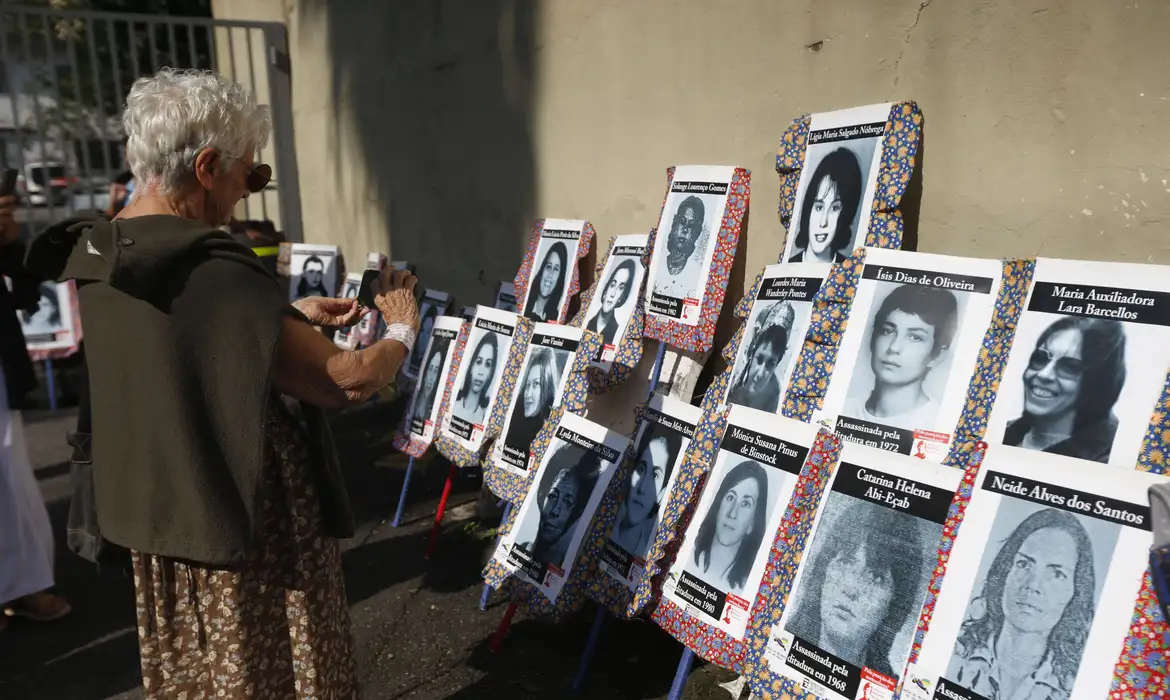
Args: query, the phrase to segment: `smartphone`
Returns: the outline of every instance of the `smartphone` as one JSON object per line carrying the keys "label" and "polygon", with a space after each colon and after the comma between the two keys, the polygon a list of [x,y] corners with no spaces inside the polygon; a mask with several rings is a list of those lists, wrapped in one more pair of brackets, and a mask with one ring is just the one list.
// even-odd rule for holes
{"label": "smartphone", "polygon": [[373,283],[380,277],[381,271],[377,269],[368,269],[365,270],[361,281],[357,298],[360,304],[364,307],[370,309],[375,309],[374,294],[372,288]]}
{"label": "smartphone", "polygon": [[14,194],[16,190],[17,179],[18,175],[18,170],[14,168],[8,168],[3,171],[2,177],[0,177],[0,197]]}
{"label": "smartphone", "polygon": [[[374,301],[373,284],[381,274],[381,270],[373,269],[369,269],[364,271],[357,298],[359,302],[364,308],[375,309],[376,305]],[[422,286],[416,282],[414,293],[416,303],[420,302],[424,291]]]}

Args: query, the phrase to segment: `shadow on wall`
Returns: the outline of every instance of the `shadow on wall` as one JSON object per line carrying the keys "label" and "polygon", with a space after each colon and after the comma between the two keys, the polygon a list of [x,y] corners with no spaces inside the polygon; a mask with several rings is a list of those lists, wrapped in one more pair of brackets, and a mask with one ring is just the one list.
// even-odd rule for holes
{"label": "shadow on wall", "polygon": [[[454,293],[457,304],[490,303],[497,283],[515,276],[534,215],[535,178],[530,116],[535,77],[536,0],[480,0],[470,3],[442,0],[356,1],[302,0],[302,27],[327,28],[334,125],[347,124],[345,139],[357,142],[345,152],[364,154],[366,186],[377,206],[385,207],[390,228],[385,241],[370,241],[390,250],[393,258],[416,262],[421,282]],[[334,133],[334,143],[343,142],[341,133]]]}

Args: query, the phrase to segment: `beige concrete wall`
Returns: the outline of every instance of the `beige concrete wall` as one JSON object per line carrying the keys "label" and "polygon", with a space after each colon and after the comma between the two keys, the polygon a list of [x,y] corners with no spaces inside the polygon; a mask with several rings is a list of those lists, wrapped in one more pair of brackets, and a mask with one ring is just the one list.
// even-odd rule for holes
{"label": "beige concrete wall", "polygon": [[492,284],[515,271],[528,222],[534,216],[582,217],[593,221],[602,239],[653,227],[662,201],[665,168],[676,163],[736,164],[753,170],[753,197],[742,268],[747,279],[778,257],[784,237],[776,217],[775,149],[782,130],[799,114],[904,98],[917,100],[925,116],[919,250],[988,257],[1041,255],[1170,263],[1170,145],[1163,128],[1170,120],[1170,6],[1166,2],[1078,0],[734,0],[641,0],[621,2],[451,0],[215,0],[220,17],[283,17],[290,25],[297,145],[307,240],[339,242],[351,258],[379,248],[417,262],[425,280],[453,290],[460,304],[487,300]]}

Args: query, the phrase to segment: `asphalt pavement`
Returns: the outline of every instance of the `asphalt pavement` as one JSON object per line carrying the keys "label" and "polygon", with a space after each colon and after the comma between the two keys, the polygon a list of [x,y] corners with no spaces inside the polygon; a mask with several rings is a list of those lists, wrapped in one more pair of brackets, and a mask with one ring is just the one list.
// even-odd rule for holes
{"label": "asphalt pavement", "polygon": [[[682,646],[650,622],[607,620],[582,694],[573,694],[569,687],[595,613],[591,603],[570,620],[556,624],[517,615],[499,652],[491,654],[488,645],[507,604],[495,597],[486,612],[478,610],[482,568],[491,550],[495,523],[477,520],[478,477],[461,473],[451,496],[433,559],[423,558],[447,467],[435,458],[416,465],[405,516],[399,528],[390,527],[407,462],[389,446],[395,410],[384,402],[346,411],[334,418],[335,434],[359,525],[357,536],[345,544],[344,565],[364,700],[457,700],[579,698],[654,700],[667,698]],[[26,438],[58,538],[57,587],[74,604],[74,613],[61,621],[42,625],[16,620],[0,637],[0,697],[4,700],[121,700],[141,697],[131,581],[117,573],[98,569],[65,549],[64,528],[69,496],[69,450],[63,439],[76,417],[72,410],[26,412]],[[734,675],[708,664],[693,669],[683,697],[687,700],[727,700],[731,695],[717,686]]]}

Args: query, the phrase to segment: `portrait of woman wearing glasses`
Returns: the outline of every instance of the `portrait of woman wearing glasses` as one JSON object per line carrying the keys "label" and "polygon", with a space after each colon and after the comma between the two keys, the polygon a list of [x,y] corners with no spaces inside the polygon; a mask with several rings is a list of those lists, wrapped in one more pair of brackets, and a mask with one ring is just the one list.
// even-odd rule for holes
{"label": "portrait of woman wearing glasses", "polygon": [[1104,463],[1108,463],[1118,423],[1113,411],[1126,378],[1125,353],[1126,340],[1123,324],[1113,320],[1077,317],[1063,317],[1046,328],[1037,341],[1023,373],[1023,414],[1008,424],[1003,437],[1003,444]]}

